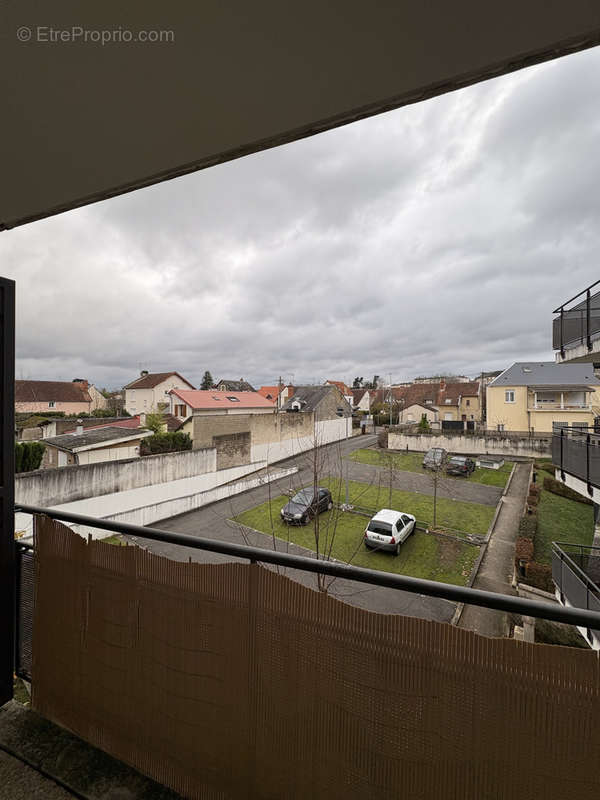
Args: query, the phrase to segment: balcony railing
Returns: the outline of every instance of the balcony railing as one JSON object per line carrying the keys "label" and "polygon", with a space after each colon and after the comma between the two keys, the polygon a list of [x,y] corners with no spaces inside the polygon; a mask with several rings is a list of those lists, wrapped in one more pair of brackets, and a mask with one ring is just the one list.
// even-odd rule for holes
{"label": "balcony railing", "polygon": [[[596,282],[557,308],[553,312],[556,316],[553,321],[553,350],[559,350],[564,357],[565,347],[585,343],[588,350],[592,350],[592,340],[600,331],[600,290],[592,294],[592,289],[598,285],[600,281]],[[578,301],[573,307],[567,308],[573,301]]]}
{"label": "balcony railing", "polygon": [[[600,611],[600,589],[598,585],[600,581],[600,547],[589,546],[559,542],[552,542],[552,577],[560,593],[561,602],[578,608],[584,608],[594,611]],[[600,629],[585,627],[584,634],[590,645],[600,648]]]}
{"label": "balcony railing", "polygon": [[594,487],[600,488],[600,433],[593,433],[584,428],[570,427],[564,427],[552,434],[552,454],[553,464],[561,470],[561,478],[564,482],[567,473],[587,483],[588,494],[592,495]]}
{"label": "balcony railing", "polygon": [[552,402],[538,401],[538,403],[532,402],[528,403],[528,411],[553,411],[557,410],[572,411],[592,411],[592,405],[585,403],[571,403],[565,402],[561,404],[560,402]]}

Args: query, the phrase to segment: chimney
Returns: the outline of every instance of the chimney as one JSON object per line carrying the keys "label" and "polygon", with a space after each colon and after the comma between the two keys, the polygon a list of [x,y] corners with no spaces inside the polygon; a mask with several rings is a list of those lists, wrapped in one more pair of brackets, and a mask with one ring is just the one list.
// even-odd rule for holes
{"label": "chimney", "polygon": [[76,435],[80,436],[83,432],[83,428],[82,419],[77,419]]}
{"label": "chimney", "polygon": [[445,378],[442,377],[440,380],[440,391],[444,392],[446,389],[446,385]]}
{"label": "chimney", "polygon": [[83,390],[87,390],[89,388],[89,384],[87,380],[85,379],[77,378],[72,381],[75,385],[76,384],[82,388]]}

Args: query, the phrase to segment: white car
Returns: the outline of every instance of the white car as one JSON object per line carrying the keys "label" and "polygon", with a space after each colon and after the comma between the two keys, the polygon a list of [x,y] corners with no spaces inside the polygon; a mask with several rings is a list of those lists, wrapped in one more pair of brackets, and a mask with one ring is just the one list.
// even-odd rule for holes
{"label": "white car", "polygon": [[416,518],[410,514],[389,509],[383,509],[370,519],[364,534],[364,540],[366,548],[390,551],[398,555],[400,546],[415,529]]}

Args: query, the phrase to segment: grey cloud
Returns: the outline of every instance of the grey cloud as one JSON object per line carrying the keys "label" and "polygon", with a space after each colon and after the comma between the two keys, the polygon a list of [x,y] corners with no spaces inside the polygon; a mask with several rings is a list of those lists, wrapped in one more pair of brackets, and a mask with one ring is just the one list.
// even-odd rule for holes
{"label": "grey cloud", "polygon": [[551,358],[551,309],[594,280],[599,251],[596,147],[600,115],[593,100],[600,87],[600,51],[593,50],[201,172],[3,234],[0,243],[4,272],[18,282],[18,374],[34,378],[88,377],[99,385],[118,386],[130,380],[141,367],[156,370],[176,369],[197,383],[206,368],[216,377],[244,377],[258,384],[294,374],[295,382],[378,373],[400,379],[447,369],[474,375],[482,369],[501,368],[518,359]]}

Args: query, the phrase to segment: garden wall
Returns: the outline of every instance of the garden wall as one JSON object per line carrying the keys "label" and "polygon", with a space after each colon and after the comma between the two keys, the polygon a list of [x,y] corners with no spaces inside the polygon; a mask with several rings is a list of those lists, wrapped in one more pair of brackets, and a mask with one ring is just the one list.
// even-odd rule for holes
{"label": "garden wall", "polygon": [[425,452],[432,447],[441,447],[452,453],[477,454],[487,454],[504,456],[539,457],[551,457],[551,437],[525,437],[477,435],[408,434],[389,431],[388,436],[388,448],[395,450],[409,450]]}

